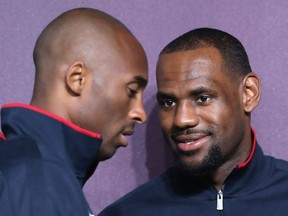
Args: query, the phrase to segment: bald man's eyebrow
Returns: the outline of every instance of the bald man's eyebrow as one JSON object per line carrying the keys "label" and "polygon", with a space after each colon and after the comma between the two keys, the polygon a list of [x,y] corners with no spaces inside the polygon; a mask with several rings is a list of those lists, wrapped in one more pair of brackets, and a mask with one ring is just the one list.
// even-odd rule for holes
{"label": "bald man's eyebrow", "polygon": [[135,76],[134,78],[136,82],[137,82],[140,87],[145,88],[147,84],[148,81],[144,78],[140,76]]}

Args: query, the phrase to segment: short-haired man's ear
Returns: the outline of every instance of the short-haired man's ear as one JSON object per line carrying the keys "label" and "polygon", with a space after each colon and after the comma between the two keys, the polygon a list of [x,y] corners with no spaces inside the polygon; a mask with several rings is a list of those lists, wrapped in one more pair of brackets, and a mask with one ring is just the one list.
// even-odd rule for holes
{"label": "short-haired man's ear", "polygon": [[76,61],[68,68],[65,75],[66,85],[67,88],[69,92],[76,96],[77,96],[81,95],[82,90],[86,81],[87,72],[87,68],[85,67],[84,63],[80,61]]}
{"label": "short-haired man's ear", "polygon": [[242,82],[243,96],[243,103],[244,111],[247,113],[251,113],[257,106],[260,100],[261,94],[261,87],[260,80],[256,74],[251,72],[252,73],[247,74],[243,80]]}

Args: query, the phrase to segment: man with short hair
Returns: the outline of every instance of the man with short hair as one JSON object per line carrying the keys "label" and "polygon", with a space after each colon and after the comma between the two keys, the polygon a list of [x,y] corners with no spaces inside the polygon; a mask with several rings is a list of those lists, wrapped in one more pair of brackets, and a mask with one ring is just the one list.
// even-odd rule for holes
{"label": "man with short hair", "polygon": [[227,33],[216,29],[206,28],[200,28],[188,32],[177,38],[166,46],[160,54],[157,66],[157,80],[158,90],[157,97],[159,108],[160,121],[164,134],[174,153],[175,157],[174,166],[160,176],[131,192],[104,210],[100,215],[113,216],[128,215],[147,216],[193,215],[210,216],[214,215],[237,216],[274,215],[281,216],[287,215],[288,209],[288,162],[264,155],[256,139],[256,133],[251,127],[251,113],[259,103],[260,97],[260,81],[257,75],[252,72],[246,52],[239,40]]}
{"label": "man with short hair", "polygon": [[[92,214],[82,191],[82,186],[93,173],[99,162],[112,157],[118,148],[127,146],[127,136],[132,135],[135,123],[143,123],[146,119],[146,114],[143,108],[143,92],[148,80],[148,69],[146,55],[141,45],[129,30],[118,20],[103,12],[94,9],[84,8],[79,8],[65,12],[52,21],[41,33],[36,43],[33,56],[36,70],[34,91],[30,105],[22,104],[7,104],[2,107],[1,114],[2,130],[7,140],[0,150],[0,168],[3,178],[0,193],[0,209],[8,205],[12,215],[31,216],[35,215],[48,216],[64,215],[87,216]],[[1,215],[11,215],[7,212],[0,210]],[[2,201],[3,196],[6,201]]]}

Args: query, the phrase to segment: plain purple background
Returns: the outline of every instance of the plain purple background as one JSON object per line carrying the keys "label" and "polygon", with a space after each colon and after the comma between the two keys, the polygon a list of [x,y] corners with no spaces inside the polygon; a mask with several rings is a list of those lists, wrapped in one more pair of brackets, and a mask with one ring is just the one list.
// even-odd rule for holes
{"label": "plain purple background", "polygon": [[288,107],[287,65],[288,55],[288,0],[282,0],[233,0],[120,0],[85,0],[61,0],[28,0],[24,1],[12,0],[2,0],[0,4],[0,69],[0,103],[17,102],[29,103],[31,98],[34,75],[34,68],[32,60],[32,51],[37,37],[45,25],[62,12],[77,7],[93,7],[104,11],[121,20],[135,35],[143,45],[147,53],[149,62],[149,83],[145,95],[145,104],[149,117],[148,122],[137,128],[135,135],[131,137],[129,147],[119,150],[113,158],[100,164],[94,175],[85,186],[84,191],[95,214],[119,197],[165,170],[171,160],[170,152],[163,139],[157,118],[157,109],[155,101],[156,84],[155,79],[155,66],[159,51],[170,41],[186,31],[199,27],[212,27],[221,29],[235,35],[244,45],[248,53],[253,70],[262,78],[262,100],[252,117],[252,125],[257,130],[258,140],[267,154],[273,155],[284,159],[288,159],[287,135],[288,131],[287,111]]}

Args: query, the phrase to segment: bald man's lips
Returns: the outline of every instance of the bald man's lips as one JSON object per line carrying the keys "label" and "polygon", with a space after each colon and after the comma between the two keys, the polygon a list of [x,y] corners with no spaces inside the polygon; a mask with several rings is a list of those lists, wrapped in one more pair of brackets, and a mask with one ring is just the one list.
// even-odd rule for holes
{"label": "bald man's lips", "polygon": [[172,138],[175,143],[176,143],[178,150],[185,152],[190,151],[194,151],[202,147],[209,138],[209,134],[205,133],[191,133],[189,134],[184,134],[177,136],[175,136]]}
{"label": "bald man's lips", "polygon": [[134,131],[132,130],[127,130],[121,133],[121,143],[122,145],[120,146],[124,147],[128,146],[128,141],[127,136],[129,136],[133,135]]}
{"label": "bald man's lips", "polygon": [[129,136],[133,135],[134,131],[132,130],[126,130],[128,131],[124,131],[122,134],[125,136]]}

